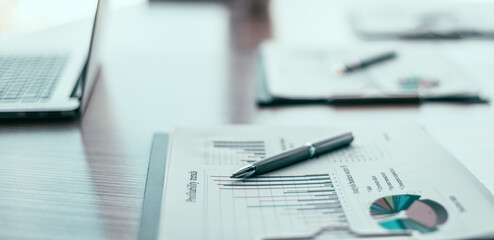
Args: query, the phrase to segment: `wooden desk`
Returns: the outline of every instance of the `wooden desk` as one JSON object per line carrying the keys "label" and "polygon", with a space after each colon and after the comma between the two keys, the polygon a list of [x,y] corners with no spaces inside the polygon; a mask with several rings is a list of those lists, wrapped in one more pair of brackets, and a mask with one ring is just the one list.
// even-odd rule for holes
{"label": "wooden desk", "polygon": [[[261,41],[271,36],[283,41],[311,39],[312,29],[290,29],[290,18],[301,20],[308,9],[297,11],[283,1],[273,2],[271,19],[264,17],[250,19],[235,7],[238,2],[228,8],[215,5],[195,4],[144,4],[112,13],[104,51],[105,63],[104,76],[97,84],[87,112],[80,121],[71,121],[32,123],[2,123],[0,127],[0,154],[1,158],[0,177],[0,239],[136,239],[152,135],[158,131],[171,131],[175,126],[232,124],[313,125],[324,126],[385,125],[418,122],[424,125],[436,139],[457,157],[494,193],[494,179],[490,173],[494,168],[494,151],[489,140],[494,139],[493,112],[491,105],[461,105],[431,104],[413,107],[387,107],[341,108],[318,106],[258,109],[255,104],[254,89],[256,47]],[[437,46],[456,50],[451,52],[452,58],[468,68],[484,84],[486,92],[492,96],[494,70],[490,66],[494,57],[490,41],[442,42]],[[40,42],[49,44],[55,35],[56,44],[84,44],[72,40],[78,34],[88,34],[88,23],[81,22],[36,35]],[[325,22],[344,32],[329,40],[353,42],[360,41],[351,36],[341,20]],[[5,40],[3,47],[13,43],[26,40],[13,39]],[[335,10],[327,10],[341,17]]]}

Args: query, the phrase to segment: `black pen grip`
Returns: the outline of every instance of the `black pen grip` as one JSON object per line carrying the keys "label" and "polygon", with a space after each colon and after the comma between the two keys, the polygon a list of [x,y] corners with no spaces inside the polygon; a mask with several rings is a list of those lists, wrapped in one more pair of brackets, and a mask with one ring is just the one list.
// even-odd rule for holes
{"label": "black pen grip", "polygon": [[257,161],[252,164],[255,168],[256,175],[258,175],[282,168],[311,158],[328,152],[350,144],[353,140],[353,135],[350,133],[346,133],[341,135],[328,139],[313,143],[309,143],[304,146],[289,150],[265,159]]}
{"label": "black pen grip", "polygon": [[387,53],[361,61],[360,67],[363,68],[367,67],[371,65],[375,64],[391,59],[395,58],[397,56],[395,52],[391,52]]}
{"label": "black pen grip", "polygon": [[309,147],[305,146],[304,146],[286,151],[266,159],[260,160],[252,164],[256,167],[256,174],[258,175],[279,169],[296,163],[310,158],[310,154]]}
{"label": "black pen grip", "polygon": [[348,145],[352,142],[354,138],[352,134],[353,133],[345,133],[329,140],[325,140],[314,143],[312,144],[315,148],[314,156],[317,156],[334,150]]}

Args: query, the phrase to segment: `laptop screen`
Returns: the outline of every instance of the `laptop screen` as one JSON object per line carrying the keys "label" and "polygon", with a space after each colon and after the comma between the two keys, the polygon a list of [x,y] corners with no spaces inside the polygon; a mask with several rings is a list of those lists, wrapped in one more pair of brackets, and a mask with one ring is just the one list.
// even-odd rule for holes
{"label": "laptop screen", "polygon": [[83,71],[81,75],[81,83],[80,81],[82,91],[80,103],[80,114],[82,115],[86,109],[96,81],[100,76],[102,66],[101,64],[100,49],[102,40],[103,26],[106,20],[107,4],[107,0],[98,0],[93,26],[90,43],[87,62]]}

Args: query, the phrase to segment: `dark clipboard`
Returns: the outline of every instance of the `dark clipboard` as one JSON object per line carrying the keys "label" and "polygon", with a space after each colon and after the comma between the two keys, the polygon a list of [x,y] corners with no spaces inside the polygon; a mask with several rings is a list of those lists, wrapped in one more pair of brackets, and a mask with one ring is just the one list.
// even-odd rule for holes
{"label": "dark clipboard", "polygon": [[158,236],[163,192],[166,163],[168,155],[169,141],[169,135],[164,133],[156,133],[153,138],[151,152],[149,162],[142,209],[141,219],[138,234],[138,240],[156,240]]}

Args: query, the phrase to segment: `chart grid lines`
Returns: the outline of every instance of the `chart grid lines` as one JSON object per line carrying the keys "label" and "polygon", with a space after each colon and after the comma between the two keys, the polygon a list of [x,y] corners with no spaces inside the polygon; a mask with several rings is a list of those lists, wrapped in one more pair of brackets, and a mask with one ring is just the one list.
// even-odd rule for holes
{"label": "chart grid lines", "polygon": [[329,174],[292,175],[294,176],[280,175],[265,175],[242,180],[235,180],[226,175],[209,175],[210,184],[217,187],[221,194],[232,194],[233,199],[242,199],[245,201],[236,201],[236,209],[243,208],[247,215],[255,216],[257,214],[251,211],[259,211],[260,218],[254,218],[258,221],[262,221],[266,216],[274,216],[277,218],[276,227],[281,229],[288,227],[281,224],[288,224],[294,227],[302,223],[306,225],[323,227],[329,224],[336,224],[343,225],[347,224],[347,220]]}

